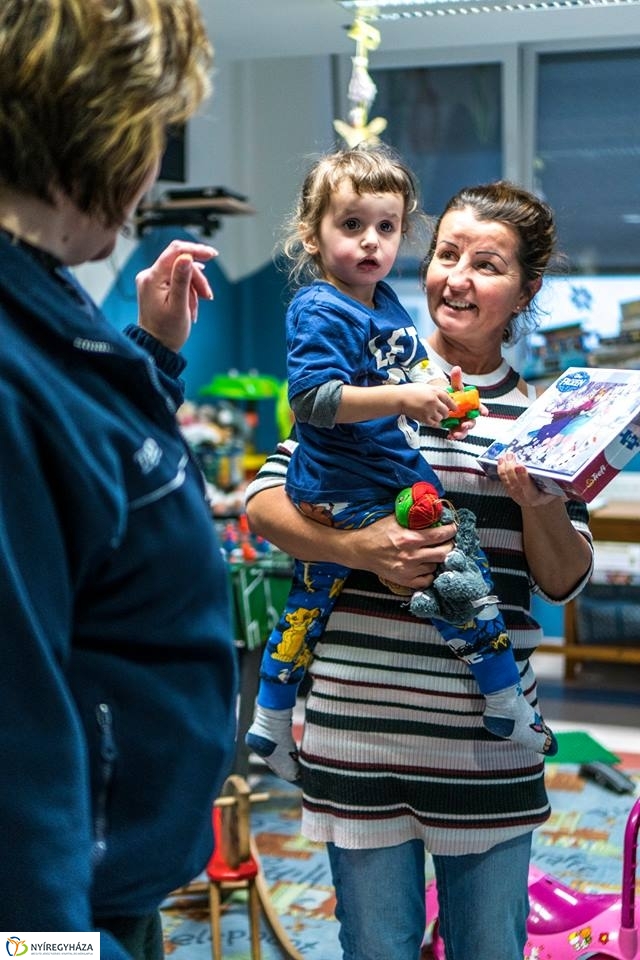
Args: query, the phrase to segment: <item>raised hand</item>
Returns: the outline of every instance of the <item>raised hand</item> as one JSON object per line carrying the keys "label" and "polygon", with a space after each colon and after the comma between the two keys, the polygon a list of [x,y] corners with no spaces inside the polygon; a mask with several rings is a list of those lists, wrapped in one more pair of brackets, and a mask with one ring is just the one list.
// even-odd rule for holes
{"label": "raised hand", "polygon": [[199,299],[213,300],[213,294],[209,283],[203,272],[205,264],[218,255],[217,250],[209,245],[174,239],[151,266],[137,274],[136,281],[139,313],[138,324],[168,348],[178,352],[189,337],[193,324],[197,321]]}

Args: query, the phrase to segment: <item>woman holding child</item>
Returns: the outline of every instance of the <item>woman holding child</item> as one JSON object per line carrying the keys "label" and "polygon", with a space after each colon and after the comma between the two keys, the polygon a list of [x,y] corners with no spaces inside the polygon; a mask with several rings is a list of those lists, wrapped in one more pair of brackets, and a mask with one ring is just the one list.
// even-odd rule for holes
{"label": "woman holding child", "polygon": [[[345,960],[417,960],[425,926],[424,891],[425,850],[432,855],[439,892],[440,925],[448,960],[515,960],[523,956],[528,908],[527,883],[532,831],[549,817],[542,756],[527,747],[492,736],[482,725],[482,697],[466,665],[452,656],[429,621],[413,618],[404,599],[382,587],[379,578],[417,590],[431,585],[434,572],[450,550],[455,530],[451,525],[420,531],[405,530],[390,516],[358,531],[324,527],[301,515],[285,496],[283,485],[294,441],[288,441],[270,458],[250,488],[247,508],[252,528],[298,559],[340,563],[353,569],[314,653],[300,754],[304,836],[328,844]],[[543,494],[513,457],[505,457],[499,467],[500,483],[487,478],[475,459],[532,401],[534,393],[503,357],[503,346],[533,326],[533,304],[556,246],[552,211],[535,196],[505,181],[461,190],[440,215],[421,273],[434,330],[427,342],[429,357],[447,374],[459,364],[465,384],[477,385],[486,411],[466,438],[452,441],[441,428],[422,427],[421,446],[453,505],[473,510],[528,701],[537,705],[536,679],[529,661],[543,633],[530,614],[532,594],[561,605],[581,591],[591,570],[592,551],[585,504]]]}

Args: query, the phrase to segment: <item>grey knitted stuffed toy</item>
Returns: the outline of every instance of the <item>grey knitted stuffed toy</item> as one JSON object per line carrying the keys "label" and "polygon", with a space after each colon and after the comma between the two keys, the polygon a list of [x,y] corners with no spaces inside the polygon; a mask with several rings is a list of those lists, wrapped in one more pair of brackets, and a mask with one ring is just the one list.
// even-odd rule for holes
{"label": "grey knitted stuffed toy", "polygon": [[457,626],[462,626],[476,619],[492,619],[496,614],[497,596],[487,594],[487,583],[477,562],[479,544],[474,515],[470,510],[462,508],[454,513],[447,508],[443,509],[441,523],[457,522],[456,547],[448,554],[430,588],[413,593],[410,603],[411,613],[420,618],[438,618]]}

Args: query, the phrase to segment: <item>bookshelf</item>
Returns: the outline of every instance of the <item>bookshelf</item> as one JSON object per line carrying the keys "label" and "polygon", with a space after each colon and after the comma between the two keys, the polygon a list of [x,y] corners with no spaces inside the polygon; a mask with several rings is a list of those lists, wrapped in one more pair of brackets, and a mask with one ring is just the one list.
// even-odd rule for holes
{"label": "bookshelf", "polygon": [[[640,636],[636,645],[622,644],[613,642],[593,643],[581,642],[576,605],[576,601],[571,601],[564,607],[564,636],[562,645],[543,643],[537,649],[542,652],[559,654],[565,657],[565,679],[572,679],[575,675],[577,664],[589,661],[614,662],[632,664],[640,664]],[[612,501],[590,513],[590,527],[595,541],[622,543],[640,543],[640,501]],[[618,589],[625,590],[622,584]]]}

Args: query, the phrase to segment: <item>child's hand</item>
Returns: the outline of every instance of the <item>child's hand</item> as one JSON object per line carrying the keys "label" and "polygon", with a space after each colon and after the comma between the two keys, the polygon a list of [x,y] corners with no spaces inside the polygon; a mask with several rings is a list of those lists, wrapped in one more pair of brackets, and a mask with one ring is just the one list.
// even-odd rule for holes
{"label": "child's hand", "polygon": [[[476,417],[462,420],[455,426],[450,429],[447,435],[448,439],[463,440],[474,426]],[[460,366],[455,366],[451,368],[450,377],[450,382],[451,388],[455,391],[460,391],[464,390],[464,385],[462,375],[462,371]],[[478,407],[480,415],[484,416],[488,415],[488,410],[485,405],[480,402]],[[455,406],[452,401],[452,408]]]}
{"label": "child's hand", "polygon": [[400,413],[427,426],[434,427],[439,427],[441,423],[455,406],[445,386],[441,386],[429,383],[413,382],[402,386],[400,391],[401,405]]}

